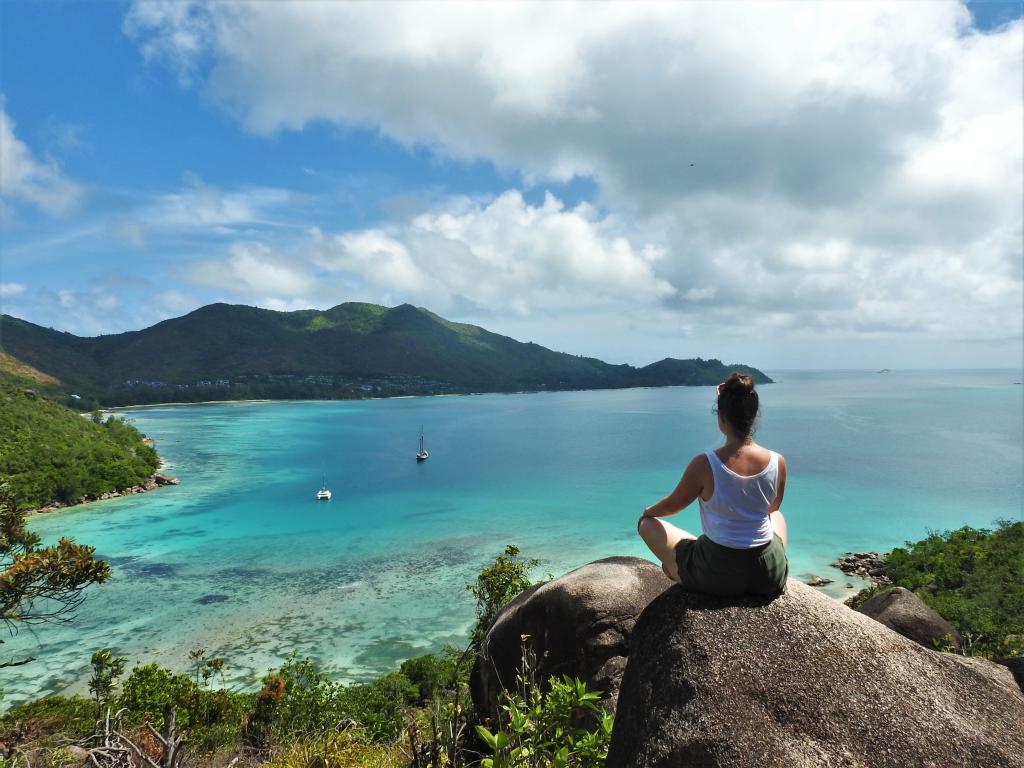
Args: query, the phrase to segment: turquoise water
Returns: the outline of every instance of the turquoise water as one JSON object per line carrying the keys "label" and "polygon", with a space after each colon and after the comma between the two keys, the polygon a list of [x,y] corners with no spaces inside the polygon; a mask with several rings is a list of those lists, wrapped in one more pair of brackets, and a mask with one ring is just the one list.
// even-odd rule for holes
{"label": "turquoise water", "polygon": [[[92,650],[107,646],[134,661],[156,661],[184,670],[190,648],[203,647],[227,660],[229,681],[248,687],[291,651],[313,657],[338,679],[363,680],[393,668],[404,658],[463,641],[473,618],[473,601],[463,586],[509,542],[544,561],[536,576],[561,573],[602,556],[647,554],[633,527],[641,509],[671,490],[692,455],[722,442],[712,415],[713,387],[396,399],[361,402],[291,402],[160,407],[126,412],[152,438],[181,486],[32,518],[32,526],[48,541],[64,534],[91,545],[114,567],[111,582],[92,590],[72,625],[40,627],[8,639],[2,650],[9,659],[28,652],[40,660],[1,672],[6,706],[47,691],[81,690]],[[876,374],[859,372],[773,372],[778,384],[762,387],[763,415],[758,440],[786,455],[791,474],[783,509],[789,523],[792,576],[830,575],[837,597],[851,582],[827,564],[850,549],[887,549],[928,531],[1022,516],[1024,456],[1021,373],[1013,370]],[[420,424],[425,430],[430,459],[421,465],[414,461]],[[313,501],[323,472],[335,495],[331,503]],[[683,528],[700,528],[695,507],[672,519]]]}

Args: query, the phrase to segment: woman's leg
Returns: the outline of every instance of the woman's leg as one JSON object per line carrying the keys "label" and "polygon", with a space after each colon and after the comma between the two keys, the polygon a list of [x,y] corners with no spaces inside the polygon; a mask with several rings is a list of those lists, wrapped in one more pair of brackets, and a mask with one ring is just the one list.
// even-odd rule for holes
{"label": "woman's leg", "polygon": [[788,549],[788,537],[787,524],[785,518],[780,510],[776,510],[770,514],[770,519],[774,533],[778,535],[784,547]]}
{"label": "woman's leg", "polygon": [[641,536],[653,554],[661,560],[663,570],[669,578],[680,584],[675,555],[675,547],[682,539],[695,539],[696,537],[684,530],[678,528],[658,518],[647,517],[640,521],[638,529]]}

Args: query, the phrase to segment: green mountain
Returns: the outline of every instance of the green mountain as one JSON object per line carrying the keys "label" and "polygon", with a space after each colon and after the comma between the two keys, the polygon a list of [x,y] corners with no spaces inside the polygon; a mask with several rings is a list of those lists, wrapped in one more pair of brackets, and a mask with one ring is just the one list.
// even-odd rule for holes
{"label": "green mountain", "polygon": [[17,362],[59,380],[66,391],[105,405],[249,398],[342,398],[392,395],[713,384],[722,381],[732,369],[748,372],[764,383],[772,381],[761,372],[744,365],[727,366],[716,360],[663,360],[641,369],[563,353],[493,333],[476,326],[450,322],[427,310],[406,304],[393,308],[361,303],[345,303],[325,311],[309,310],[281,312],[240,305],[214,304],[140,331],[86,338],[47,329],[7,315],[0,316],[0,348]]}

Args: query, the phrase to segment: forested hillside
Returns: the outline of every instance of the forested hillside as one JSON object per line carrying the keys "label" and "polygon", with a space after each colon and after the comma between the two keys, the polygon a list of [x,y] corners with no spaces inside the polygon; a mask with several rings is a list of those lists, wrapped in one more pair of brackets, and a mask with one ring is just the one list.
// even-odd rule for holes
{"label": "forested hillside", "polygon": [[345,303],[326,310],[275,311],[246,306],[214,304],[140,331],[88,338],[43,328],[10,316],[0,316],[0,333],[4,351],[15,359],[59,380],[73,393],[105,405],[255,398],[353,398],[416,394],[583,389],[678,385],[710,385],[722,381],[732,369],[752,373],[761,384],[771,380],[761,372],[744,365],[724,365],[720,360],[668,359],[642,368],[609,364],[597,359],[556,352],[533,343],[523,343],[476,326],[451,322],[429,311],[406,304],[391,309],[371,304]]}
{"label": "forested hillside", "polygon": [[34,380],[0,372],[0,477],[9,477],[12,493],[20,508],[35,508],[56,502],[67,504],[80,500],[83,495],[98,496],[103,493],[127,488],[145,481],[157,469],[158,459],[155,450],[143,442],[143,436],[132,426],[116,416],[102,421],[98,415],[87,417],[49,398],[31,386]]}

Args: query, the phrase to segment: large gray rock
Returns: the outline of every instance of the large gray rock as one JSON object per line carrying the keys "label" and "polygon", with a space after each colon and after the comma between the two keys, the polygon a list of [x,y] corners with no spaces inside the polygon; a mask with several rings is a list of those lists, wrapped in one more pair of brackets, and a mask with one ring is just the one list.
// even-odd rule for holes
{"label": "large gray rock", "polygon": [[620,692],[607,768],[677,768],[681,766],[859,766],[902,768],[909,766],[1024,766],[1024,698],[997,665],[964,664],[955,655],[929,650],[792,579],[785,594],[772,601],[715,599],[673,588],[654,600],[640,616],[630,640],[631,650]]}
{"label": "large gray rock", "polygon": [[856,610],[874,619],[900,634],[930,649],[951,645],[955,649],[960,649],[960,636],[955,627],[924,603],[916,594],[902,587],[895,587],[878,594],[861,604]]}
{"label": "large gray rock", "polygon": [[565,674],[583,679],[589,687],[604,693],[603,707],[614,713],[619,684],[629,650],[629,637],[637,616],[657,596],[673,584],[656,565],[646,560],[633,557],[612,557],[588,564],[554,580],[529,588],[504,608],[485,637],[471,676],[471,692],[477,711],[492,717],[496,716],[501,690],[516,690],[523,659],[522,635],[528,635],[528,650],[536,659],[533,677],[540,682]]}

